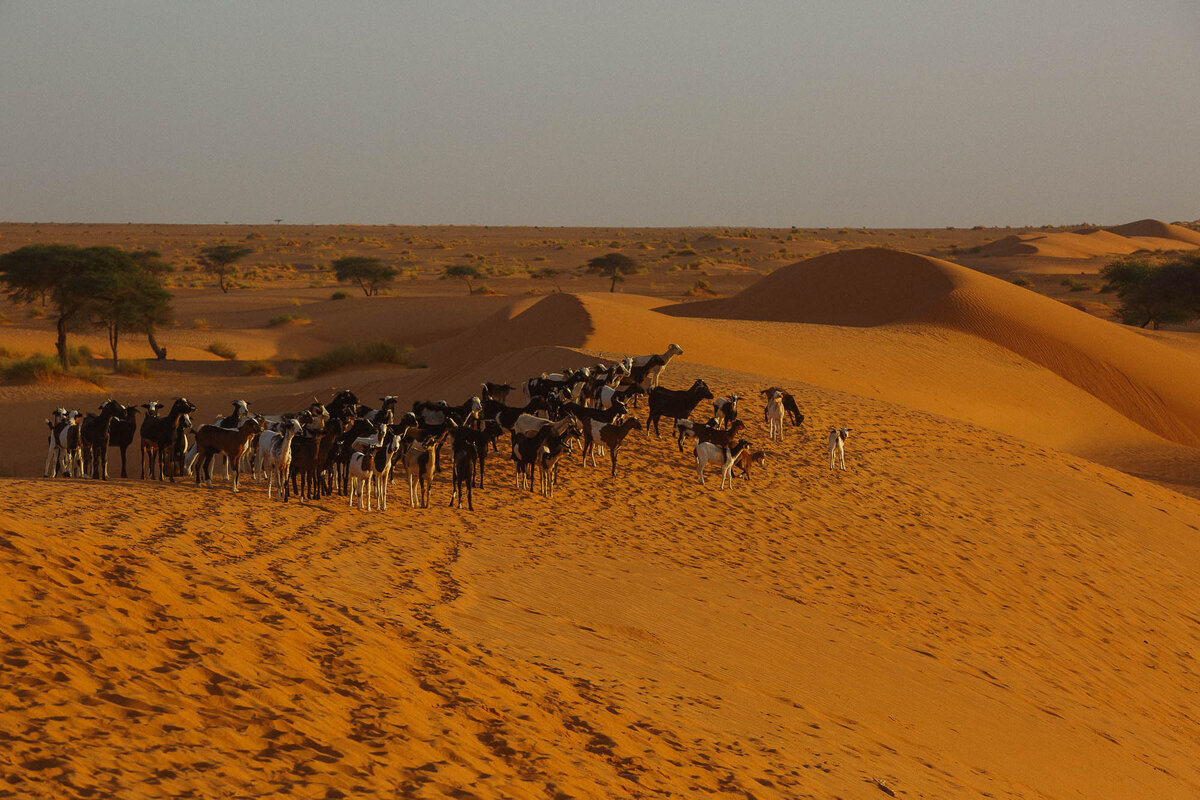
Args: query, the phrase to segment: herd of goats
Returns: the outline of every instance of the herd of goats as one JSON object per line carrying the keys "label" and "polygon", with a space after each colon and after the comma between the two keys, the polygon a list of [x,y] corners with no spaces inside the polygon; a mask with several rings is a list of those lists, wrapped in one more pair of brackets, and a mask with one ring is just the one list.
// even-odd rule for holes
{"label": "herd of goats", "polygon": [[[525,406],[508,406],[509,384],[483,383],[479,394],[456,406],[444,401],[416,401],[409,412],[397,413],[397,396],[383,396],[378,410],[362,405],[351,390],[339,390],[328,404],[317,400],[299,413],[253,414],[246,400],[234,400],[232,413],[193,429],[194,404],[181,396],[168,408],[154,401],[128,407],[110,399],[93,415],[57,408],[46,422],[50,429],[45,475],[108,479],[108,449],[120,449],[122,478],[126,477],[126,451],[140,433],[141,478],[173,481],[187,475],[211,488],[214,459],[221,458],[235,493],[243,470],[267,482],[267,497],[315,499],[338,493],[365,510],[386,510],[388,485],[398,474],[408,478],[410,506],[428,508],[431,485],[445,439],[451,440],[451,506],[465,502],[473,510],[472,487],[483,488],[486,456],[507,432],[517,488],[533,491],[536,473],[542,494],[552,497],[559,465],[566,454],[581,450],[584,464],[608,453],[614,477],[617,473],[617,455],[630,431],[644,427],[629,411],[645,395],[647,408],[645,430],[659,436],[659,419],[673,418],[678,450],[690,439],[701,485],[708,463],[722,469],[721,489],[734,480],[735,469],[748,479],[753,465],[763,463],[764,455],[739,436],[746,425],[737,416],[738,395],[716,398],[702,379],[683,391],[658,386],[664,366],[683,350],[673,343],[665,353],[626,358],[619,363],[541,375],[521,383]],[[785,420],[798,427],[805,420],[792,395],[777,386],[761,390],[766,402],[764,416],[769,438],[782,440]],[[845,470],[843,445],[849,429],[830,430],[830,468],[839,457]],[[689,419],[699,403],[705,399],[713,401],[713,417],[701,424]]]}

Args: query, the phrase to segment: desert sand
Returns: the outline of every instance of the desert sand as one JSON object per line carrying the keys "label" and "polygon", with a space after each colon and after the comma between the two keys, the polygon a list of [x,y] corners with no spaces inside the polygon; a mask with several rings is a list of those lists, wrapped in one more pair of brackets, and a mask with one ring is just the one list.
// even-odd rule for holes
{"label": "desert sand", "polygon": [[[183,324],[159,336],[172,355],[146,379],[112,377],[104,388],[76,382],[0,386],[5,479],[0,484],[0,660],[0,797],[75,797],[861,797],[1186,798],[1200,795],[1196,732],[1198,627],[1192,596],[1200,576],[1200,357],[1194,332],[1138,332],[931,254],[859,246],[763,269],[740,266],[719,299],[680,302],[694,276],[656,271],[607,294],[602,279],[507,283],[508,295],[467,295],[460,285],[419,279],[391,296],[330,301],[331,287],[286,280],[223,296],[208,288],[180,287],[175,307]],[[369,404],[384,394],[461,402],[485,380],[514,382],[539,373],[664,349],[682,345],[662,384],[681,389],[702,376],[717,394],[738,393],[752,443],[767,452],[765,466],[727,490],[702,485],[671,437],[632,435],[617,476],[570,461],[552,500],[513,488],[511,466],[493,457],[474,513],[446,508],[450,488],[440,475],[430,509],[409,509],[399,486],[384,514],[352,511],[341,498],[281,505],[251,482],[243,493],[139,480],[135,455],[128,480],[41,479],[46,414],[57,404],[91,409],[109,395],[130,403],[188,395],[206,421],[243,396],[259,411],[289,410],[348,386]],[[345,341],[383,338],[412,346],[420,368],[362,367],[302,381],[242,375],[247,358],[287,364]],[[768,442],[758,390],[777,383],[794,392],[806,421]],[[27,352],[51,349],[49,323],[10,311],[0,344]],[[846,472],[830,472],[824,438],[831,427],[850,427]],[[217,338],[240,356],[225,362],[204,349]],[[305,324],[267,325],[282,312],[304,314]],[[145,343],[129,341],[127,357],[149,357]]]}

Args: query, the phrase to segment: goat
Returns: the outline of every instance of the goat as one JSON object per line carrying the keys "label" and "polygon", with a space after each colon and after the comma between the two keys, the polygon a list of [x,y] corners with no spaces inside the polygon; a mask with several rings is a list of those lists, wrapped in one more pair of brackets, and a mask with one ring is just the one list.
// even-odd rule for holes
{"label": "goat", "polygon": [[[176,474],[182,472],[182,464],[176,457],[178,446],[184,438],[186,427],[180,426],[180,418],[195,411],[197,406],[181,396],[175,400],[166,417],[159,418],[153,412],[144,418],[140,433],[144,457],[149,450],[151,473],[152,478],[157,471],[157,477],[160,481],[166,476],[173,482]],[[148,410],[152,407],[155,411],[161,406],[153,402],[147,404]]]}
{"label": "goat", "polygon": [[631,364],[631,375],[633,368],[645,366],[654,358],[660,359],[661,363],[649,369],[647,375],[650,380],[650,386],[652,390],[658,386],[661,374],[665,367],[674,356],[683,354],[682,348],[676,344],[670,344],[666,352],[659,355],[646,355],[633,357]]}
{"label": "goat", "polygon": [[736,436],[745,428],[745,423],[736,419],[728,429],[721,429],[716,426],[715,418],[704,425],[693,427],[692,434],[697,442],[706,442],[728,447],[734,441]]}
{"label": "goat", "polygon": [[[769,398],[772,393],[778,393],[784,410],[787,414],[791,416],[793,425],[798,427],[803,423],[805,416],[799,410],[795,399],[793,395],[779,387],[770,387],[760,391],[760,394]],[[766,412],[764,409],[764,422],[768,421],[766,418]]]}
{"label": "goat", "polygon": [[68,411],[59,407],[46,422],[50,428],[49,445],[44,474],[47,477],[62,475],[73,477],[82,477],[84,470],[84,461],[79,428],[80,412],[76,410]]}
{"label": "goat", "polygon": [[356,489],[359,494],[359,509],[363,510],[370,511],[371,507],[372,484],[375,477],[375,461],[377,454],[383,452],[383,448],[377,445],[370,445],[365,451],[352,453],[348,462],[349,498],[349,506],[354,507],[354,500]]}
{"label": "goat", "polygon": [[713,416],[719,420],[727,430],[737,417],[737,404],[740,397],[735,394],[728,397],[719,397],[714,400],[713,405]]}
{"label": "goat", "polygon": [[452,429],[447,427],[439,435],[429,437],[422,442],[412,444],[402,457],[404,472],[409,479],[410,507],[429,507],[431,486],[436,464],[436,452],[440,447],[444,438]]}
{"label": "goat", "polygon": [[522,435],[527,436],[534,435],[544,428],[550,427],[560,436],[567,428],[571,424],[579,425],[579,420],[574,415],[569,414],[554,422],[540,417],[522,414],[514,423],[511,429],[512,436]]}
{"label": "goat", "polygon": [[530,437],[517,434],[512,435],[512,451],[516,469],[515,476],[518,488],[532,490],[534,468],[543,449],[551,445],[557,447],[560,443],[566,447],[566,440],[580,438],[581,432],[572,416],[564,419],[567,424],[564,430],[560,432],[557,425],[546,425]]}
{"label": "goat", "polygon": [[288,422],[283,434],[272,431],[262,431],[259,436],[259,444],[254,469],[255,475],[267,472],[267,499],[270,499],[273,484],[278,483],[280,499],[285,503],[289,498],[289,481],[291,465],[293,439],[302,433],[301,423],[294,419]]}
{"label": "goat", "polygon": [[110,423],[110,446],[118,448],[121,456],[121,478],[127,478],[127,449],[132,443],[138,427],[137,420],[138,406],[129,406]]}
{"label": "goat", "polygon": [[157,411],[163,406],[156,401],[151,400],[141,406],[146,410],[140,429],[141,471],[141,478],[145,480],[147,461],[149,461],[151,474],[153,478],[157,453],[157,443],[153,431],[158,422]]}
{"label": "goat", "polygon": [[557,483],[557,473],[559,464],[569,448],[568,440],[551,432],[536,453],[535,459],[540,479],[541,493],[548,498],[553,498],[553,488]]}
{"label": "goat", "polygon": [[107,453],[110,442],[110,426],[114,419],[123,418],[125,411],[125,406],[110,398],[101,406],[99,415],[88,414],[80,425],[80,437],[84,452],[86,470],[94,478],[108,480]]}
{"label": "goat", "polygon": [[394,417],[394,410],[399,398],[390,394],[379,399],[382,405],[379,410],[370,412],[364,415],[366,419],[376,425],[383,424],[392,424]]}
{"label": "goat", "polygon": [[481,383],[481,392],[479,396],[482,402],[485,403],[490,400],[496,401],[502,404],[506,402],[508,394],[515,388],[507,383],[503,384],[499,384],[488,382]]}
{"label": "goat", "polygon": [[638,396],[648,394],[640,383],[634,383],[622,389],[615,389],[606,385],[599,388],[596,397],[598,407],[602,409],[608,409],[615,403],[619,402],[628,406],[630,400],[635,400]]}
{"label": "goat", "polygon": [[196,443],[203,454],[202,461],[196,472],[196,482],[199,486],[202,475],[208,488],[212,488],[211,477],[212,457],[221,452],[233,465],[232,492],[239,492],[240,465],[240,454],[253,438],[263,431],[264,425],[261,417],[251,417],[243,422],[240,428],[231,430],[214,425],[204,425],[196,433]]}
{"label": "goat", "polygon": [[593,453],[593,467],[595,463],[594,446],[601,442],[608,451],[612,464],[611,476],[616,477],[617,459],[617,451],[630,431],[639,429],[643,426],[636,417],[628,416],[619,424],[603,424],[598,430],[594,429],[589,433],[593,434],[586,438],[584,444],[584,457],[585,463],[589,452]]}
{"label": "goat", "polygon": [[835,428],[830,430],[829,440],[830,470],[835,469],[835,463],[840,461],[841,470],[846,470],[844,458],[844,442],[848,437],[850,429],[844,427],[840,429]]}
{"label": "goat", "polygon": [[486,420],[480,430],[468,428],[456,428],[451,431],[453,442],[468,442],[476,448],[478,464],[479,488],[484,488],[484,469],[489,443],[495,450],[495,442],[504,429],[495,420]]}
{"label": "goat", "polygon": [[472,435],[480,432],[465,428],[458,428],[451,431],[452,449],[452,466],[451,475],[452,487],[449,506],[453,507],[457,498],[458,508],[461,508],[465,487],[465,494],[469,510],[473,511],[472,492],[475,465],[480,458],[482,452],[486,452],[486,441],[481,449]]}
{"label": "goat", "polygon": [[768,437],[772,440],[778,438],[782,443],[783,435],[784,409],[782,399],[782,392],[778,390],[771,390],[768,395],[767,405],[764,413],[768,427]]}
{"label": "goat", "polygon": [[765,468],[765,453],[761,451],[751,451],[749,448],[741,450],[734,461],[733,468],[741,470],[743,476],[747,481],[750,479],[751,467],[755,464],[763,465]]}
{"label": "goat", "polygon": [[705,485],[704,470],[708,463],[721,463],[722,475],[722,480],[720,488],[724,488],[727,481],[732,485],[732,467],[741,452],[749,446],[745,440],[741,440],[731,447],[722,446],[708,442],[698,442],[694,449],[700,485]]}
{"label": "goat", "polygon": [[689,417],[697,404],[703,399],[712,399],[713,395],[703,380],[697,379],[689,389],[683,391],[666,389],[661,387],[651,389],[648,399],[648,416],[646,424],[647,436],[652,423],[657,438],[659,434],[658,422],[662,416],[670,417],[677,421]]}

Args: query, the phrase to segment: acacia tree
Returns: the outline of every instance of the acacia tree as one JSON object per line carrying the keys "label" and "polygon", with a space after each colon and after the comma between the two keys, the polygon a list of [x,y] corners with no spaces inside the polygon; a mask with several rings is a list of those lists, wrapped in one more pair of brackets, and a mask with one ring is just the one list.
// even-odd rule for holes
{"label": "acacia tree", "polygon": [[380,258],[362,256],[341,257],[332,263],[336,278],[339,282],[356,282],[367,296],[376,295],[399,274],[395,267],[383,264]]}
{"label": "acacia tree", "polygon": [[107,304],[113,309],[112,315],[119,318],[116,336],[124,324],[144,330],[168,318],[170,296],[161,286],[157,277],[167,267],[157,260],[157,253],[131,253],[110,247],[81,247],[73,245],[48,244],[27,246],[0,256],[0,280],[6,285],[10,298],[17,302],[30,303],[45,299],[56,309],[57,355],[64,370],[68,367],[67,332],[103,317],[102,308]]}
{"label": "acacia tree", "polygon": [[20,303],[49,302],[56,310],[57,354],[62,367],[67,369],[67,331],[82,323],[92,297],[101,285],[100,276],[91,266],[85,249],[75,245],[45,244],[26,246],[0,256],[0,274],[7,288],[10,299]]}
{"label": "acacia tree", "polygon": [[611,278],[610,292],[615,292],[616,283],[624,281],[623,275],[634,274],[645,270],[637,260],[618,252],[612,252],[602,256],[592,258],[587,262],[586,271],[590,274],[598,274]]}
{"label": "acacia tree", "polygon": [[1115,291],[1121,302],[1117,314],[1123,323],[1145,327],[1150,324],[1156,330],[1163,324],[1181,323],[1200,317],[1200,255],[1189,254],[1156,266],[1144,257],[1132,257],[1115,261],[1102,269],[1100,274],[1106,282],[1101,291]]}
{"label": "acacia tree", "polygon": [[232,281],[236,274],[236,263],[254,252],[252,249],[235,245],[214,245],[202,249],[199,259],[200,264],[208,272],[217,276],[218,286],[223,293],[227,293],[232,287]]}
{"label": "acacia tree", "polygon": [[155,251],[140,251],[132,253],[105,247],[103,256],[108,263],[105,271],[107,284],[95,297],[89,311],[92,323],[107,330],[114,371],[118,368],[118,346],[121,333],[135,332],[146,333],[157,356],[165,358],[165,350],[160,350],[154,341],[154,332],[157,326],[168,324],[172,319],[171,294],[161,285],[160,276],[170,269]]}
{"label": "acacia tree", "polygon": [[457,264],[444,267],[442,279],[450,278],[461,279],[466,283],[468,290],[468,294],[473,294],[473,289],[469,280],[473,278],[477,279],[481,277],[481,273],[476,266],[468,264]]}

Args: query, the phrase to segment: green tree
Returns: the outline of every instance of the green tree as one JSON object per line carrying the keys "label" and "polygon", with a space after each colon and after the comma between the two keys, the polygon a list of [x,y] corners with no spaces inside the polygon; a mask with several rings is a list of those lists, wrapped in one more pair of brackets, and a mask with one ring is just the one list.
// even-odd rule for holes
{"label": "green tree", "polygon": [[227,293],[232,286],[232,281],[236,274],[236,263],[254,252],[252,249],[235,245],[216,245],[203,248],[199,259],[200,263],[206,271],[217,276],[218,286],[223,293]]}
{"label": "green tree", "polygon": [[481,273],[476,266],[468,264],[460,264],[446,266],[441,277],[444,279],[451,278],[463,280],[467,286],[469,295],[473,293],[473,289],[470,282],[472,278],[477,279],[481,277]]}
{"label": "green tree", "polygon": [[6,285],[10,299],[24,304],[46,299],[56,310],[57,355],[64,369],[68,367],[67,332],[106,317],[103,309],[107,303],[116,322],[116,337],[124,325],[130,329],[152,330],[152,326],[169,318],[169,296],[161,286],[157,278],[166,268],[154,253],[133,253],[110,247],[81,247],[73,245],[47,244],[23,247],[0,256],[0,280]]}
{"label": "green tree", "polygon": [[1145,327],[1150,324],[1156,330],[1163,324],[1181,323],[1200,317],[1200,254],[1188,254],[1156,266],[1144,257],[1135,256],[1115,261],[1102,269],[1100,275],[1106,281],[1101,291],[1108,292],[1115,291],[1121,302],[1117,314],[1123,323]]}
{"label": "green tree", "polygon": [[399,273],[395,267],[383,264],[380,258],[361,256],[342,257],[333,262],[336,279],[340,282],[356,282],[367,296],[378,295],[381,289],[392,281]]}
{"label": "green tree", "polygon": [[598,274],[611,278],[610,292],[615,292],[616,284],[624,280],[623,276],[627,274],[634,274],[644,271],[642,265],[635,259],[621,253],[614,252],[590,259],[587,263],[586,272],[590,274]]}
{"label": "green tree", "polygon": [[[95,295],[89,309],[89,315],[93,324],[106,330],[112,355],[113,371],[117,371],[119,338],[122,333],[136,332],[146,334],[158,356],[160,351],[153,338],[156,327],[170,323],[172,318],[171,295],[161,284],[161,275],[170,270],[155,251],[137,251],[132,253],[111,248],[92,248],[108,251],[100,255],[105,261],[106,285]],[[165,351],[161,351],[160,357],[165,357]]]}

